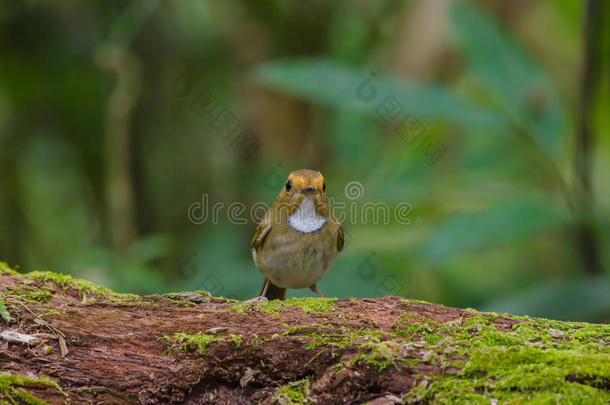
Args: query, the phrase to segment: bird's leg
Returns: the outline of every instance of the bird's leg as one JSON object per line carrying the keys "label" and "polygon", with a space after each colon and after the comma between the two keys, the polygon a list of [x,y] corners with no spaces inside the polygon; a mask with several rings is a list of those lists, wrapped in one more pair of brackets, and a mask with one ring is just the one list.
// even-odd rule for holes
{"label": "bird's leg", "polygon": [[311,286],[310,285],[310,289],[315,293],[322,298],[326,298],[325,297],[320,291],[318,291],[316,284],[315,284]]}
{"label": "bird's leg", "polygon": [[264,287],[260,295],[244,302],[246,303],[257,302],[261,302],[268,301],[268,300],[265,295],[269,286],[269,282],[270,281],[266,280]]}

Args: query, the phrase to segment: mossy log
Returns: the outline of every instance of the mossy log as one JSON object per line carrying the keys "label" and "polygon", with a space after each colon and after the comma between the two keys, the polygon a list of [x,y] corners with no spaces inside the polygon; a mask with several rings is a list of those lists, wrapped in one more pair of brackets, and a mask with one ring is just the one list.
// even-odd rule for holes
{"label": "mossy log", "polygon": [[[38,272],[21,275],[0,264],[0,357],[0,403],[99,403],[116,404],[147,403],[225,404],[359,403],[382,404],[405,403],[537,403],[610,404],[610,326],[554,321],[458,309],[397,297],[370,299],[302,299],[250,304],[211,296],[203,291],[147,296],[123,295],[61,274]],[[31,341],[20,341],[26,335]]]}

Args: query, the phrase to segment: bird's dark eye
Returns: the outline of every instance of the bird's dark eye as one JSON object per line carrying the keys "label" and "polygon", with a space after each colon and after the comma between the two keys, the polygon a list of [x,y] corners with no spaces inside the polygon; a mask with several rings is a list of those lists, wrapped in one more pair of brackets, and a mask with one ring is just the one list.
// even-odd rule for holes
{"label": "bird's dark eye", "polygon": [[323,190],[325,193],[326,189],[326,183],[323,183]]}
{"label": "bird's dark eye", "polygon": [[291,182],[289,181],[287,181],[285,185],[285,187],[286,191],[290,191],[291,187]]}

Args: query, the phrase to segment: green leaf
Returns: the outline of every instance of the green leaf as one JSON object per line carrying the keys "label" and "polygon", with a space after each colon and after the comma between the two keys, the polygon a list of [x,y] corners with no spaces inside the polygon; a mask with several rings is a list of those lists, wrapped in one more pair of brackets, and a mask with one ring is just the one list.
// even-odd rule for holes
{"label": "green leaf", "polygon": [[395,120],[399,124],[406,116],[412,116],[419,120],[438,120],[471,128],[477,126],[499,130],[505,128],[505,119],[484,108],[471,104],[452,95],[445,87],[436,85],[423,85],[408,82],[389,75],[379,74],[372,75],[329,60],[305,59],[292,59],[268,62],[258,66],[255,72],[255,76],[259,83],[314,103],[364,114],[383,120],[378,111],[380,105],[390,97],[395,97],[397,114]]}
{"label": "green leaf", "polygon": [[493,19],[479,10],[475,5],[466,2],[455,4],[452,10],[452,24],[458,44],[472,69],[485,86],[490,90],[506,113],[520,126],[525,127],[531,135],[542,147],[545,152],[551,152],[565,132],[564,114],[557,90],[549,78],[526,54],[515,42],[504,33]]}
{"label": "green leaf", "polygon": [[4,299],[0,297],[0,317],[6,321],[7,323],[11,321],[11,317],[7,309]]}
{"label": "green leaf", "polygon": [[497,299],[487,303],[482,309],[486,311],[503,312],[519,315],[527,315],[562,320],[586,320],[593,321],[606,319],[610,311],[610,281],[606,276],[587,278],[580,278],[555,282],[547,282],[510,296]]}
{"label": "green leaf", "polygon": [[547,204],[535,201],[507,201],[477,213],[459,213],[452,216],[436,228],[420,255],[420,260],[428,264],[438,265],[454,257],[479,250],[526,238],[549,228],[567,222],[566,217],[556,212]]}

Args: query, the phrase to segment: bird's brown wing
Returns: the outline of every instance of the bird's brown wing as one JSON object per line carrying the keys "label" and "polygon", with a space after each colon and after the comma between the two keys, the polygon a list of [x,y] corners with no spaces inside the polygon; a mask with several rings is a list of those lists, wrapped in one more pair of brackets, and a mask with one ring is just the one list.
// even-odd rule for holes
{"label": "bird's brown wing", "polygon": [[[271,229],[271,221],[270,212],[268,211],[265,216],[260,222],[252,239],[251,244],[254,260],[256,265],[256,258],[263,246],[264,241]],[[269,300],[279,299],[280,300],[284,300],[286,296],[286,288],[277,287],[266,278],[265,278],[262,285],[261,290],[259,293],[259,297],[263,296]]]}
{"label": "bird's brown wing", "polygon": [[337,246],[337,250],[338,252],[342,251],[342,250],[344,246],[344,232],[341,225],[339,225],[338,229]]}
{"label": "bird's brown wing", "polygon": [[257,254],[261,250],[264,241],[266,237],[271,229],[271,222],[269,212],[267,212],[265,216],[261,221],[258,226],[254,235],[251,242],[251,247],[256,250]]}

